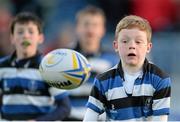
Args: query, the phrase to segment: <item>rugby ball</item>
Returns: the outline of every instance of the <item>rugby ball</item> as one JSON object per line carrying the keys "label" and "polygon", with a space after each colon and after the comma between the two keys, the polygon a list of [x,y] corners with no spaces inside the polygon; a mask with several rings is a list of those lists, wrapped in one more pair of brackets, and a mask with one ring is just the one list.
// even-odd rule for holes
{"label": "rugby ball", "polygon": [[83,55],[78,52],[74,50],[68,49],[57,49],[55,50],[54,50],[45,55],[41,62],[39,67],[40,73],[45,82],[47,82],[50,86],[55,87],[61,89],[73,89],[78,87],[86,81],[87,81],[90,75],[91,66],[90,65],[88,61]]}

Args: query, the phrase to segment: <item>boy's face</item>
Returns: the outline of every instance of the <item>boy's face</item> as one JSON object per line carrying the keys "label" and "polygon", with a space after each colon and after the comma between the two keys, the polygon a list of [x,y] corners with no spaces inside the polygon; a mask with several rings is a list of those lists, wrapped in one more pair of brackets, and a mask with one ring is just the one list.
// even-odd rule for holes
{"label": "boy's face", "polygon": [[99,45],[100,42],[102,37],[104,36],[105,31],[104,20],[102,16],[100,15],[96,15],[86,14],[88,15],[84,15],[79,18],[76,29],[77,34],[80,42],[82,46],[86,48],[87,50],[93,48],[93,46],[98,45]]}
{"label": "boy's face", "polygon": [[37,50],[38,44],[42,43],[44,38],[43,39],[43,34],[40,34],[38,30],[38,28],[36,24],[32,22],[28,22],[26,23],[22,23],[24,24],[18,23],[16,23],[14,28],[14,32],[11,36],[12,40],[12,44],[14,45],[16,49],[17,55],[26,55],[30,57],[31,56],[35,55]]}
{"label": "boy's face", "polygon": [[134,27],[136,28],[128,29],[123,29],[119,32],[117,40],[114,41],[114,46],[115,50],[119,53],[122,63],[128,66],[139,66],[143,65],[144,60],[147,53],[149,53],[152,46],[152,43],[148,42],[147,39],[147,35],[145,31],[139,30],[141,29]]}

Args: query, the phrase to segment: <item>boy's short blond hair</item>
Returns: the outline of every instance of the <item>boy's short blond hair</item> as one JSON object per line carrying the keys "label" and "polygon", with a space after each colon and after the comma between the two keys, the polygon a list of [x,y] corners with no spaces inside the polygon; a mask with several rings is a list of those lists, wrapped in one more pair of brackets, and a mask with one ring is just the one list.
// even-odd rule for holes
{"label": "boy's short blond hair", "polygon": [[130,16],[127,16],[120,20],[121,21],[117,24],[115,34],[115,39],[117,39],[118,35],[119,32],[123,29],[130,29],[136,27],[140,29],[141,30],[145,31],[147,35],[147,38],[148,42],[152,42],[151,41],[152,30],[150,25],[148,21],[145,19],[141,17],[133,15],[128,15]]}
{"label": "boy's short blond hair", "polygon": [[81,18],[86,15],[97,15],[101,16],[105,24],[106,20],[105,14],[103,10],[95,6],[92,6],[90,5],[86,7],[78,12],[76,16],[76,22],[78,23]]}

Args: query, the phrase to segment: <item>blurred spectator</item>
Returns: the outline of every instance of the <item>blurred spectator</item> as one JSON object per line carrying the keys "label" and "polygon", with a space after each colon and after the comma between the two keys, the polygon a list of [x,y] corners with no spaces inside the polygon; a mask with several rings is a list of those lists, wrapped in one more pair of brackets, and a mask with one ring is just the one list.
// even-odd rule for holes
{"label": "blurred spectator", "polygon": [[[10,38],[9,28],[10,22],[12,18],[12,16],[10,12],[5,6],[3,8],[1,5],[0,10],[0,17],[1,15],[0,20],[0,57],[5,56],[11,53],[12,53],[13,48],[10,43],[10,39],[9,36]],[[8,49],[7,47],[8,45]]]}
{"label": "blurred spectator", "polygon": [[[116,25],[119,21],[122,18],[126,15],[130,15],[129,14],[131,11],[131,0],[96,0],[97,4],[103,9],[106,15],[107,19],[107,25],[108,31],[113,31],[114,33]],[[88,0],[91,1],[93,0]]]}
{"label": "blurred spectator", "polygon": [[62,27],[60,27],[64,29],[59,29],[59,33],[57,35],[54,40],[47,42],[47,43],[44,48],[44,52],[45,54],[55,49],[60,48],[74,48],[74,47],[76,43],[75,38],[74,26],[72,24],[68,23],[64,23]]}
{"label": "blurred spectator", "polygon": [[12,4],[13,10],[12,10],[14,15],[15,15],[20,12],[25,11],[31,12],[36,14],[37,15],[42,19],[43,19],[44,12],[43,9],[43,4],[40,4],[39,0],[11,0]]}
{"label": "blurred spectator", "polygon": [[3,103],[0,105],[1,109],[1,119],[10,121],[15,120],[47,121],[62,120],[69,115],[70,111],[70,103],[68,95],[66,91],[51,87],[43,80],[40,74],[39,69],[39,65],[43,56],[38,49],[38,45],[43,43],[44,38],[42,28],[42,23],[38,17],[31,13],[24,12],[17,15],[13,20],[10,27],[11,35],[11,41],[15,48],[15,52],[10,55],[4,57],[0,59],[0,92],[1,90],[0,97],[0,101]]}
{"label": "blurred spectator", "polygon": [[176,10],[175,15],[176,13],[176,22],[174,26],[174,30],[176,33],[176,31],[180,32],[180,0],[173,0],[171,1],[175,4]]}
{"label": "blurred spectator", "polygon": [[168,30],[172,29],[173,24],[175,23],[176,17],[176,9],[175,3],[171,0],[132,0],[132,13],[136,15],[140,16],[147,19],[150,23],[153,30],[156,31]]}
{"label": "blurred spectator", "polygon": [[[46,40],[47,41],[52,41],[57,34],[58,34],[57,27],[58,29],[59,30],[64,29],[61,27],[64,27],[64,22],[68,22],[73,24],[75,23],[75,19],[74,17],[77,11],[78,11],[86,5],[88,4],[87,1],[88,0],[52,0],[55,1],[55,5],[54,5],[52,10],[49,13],[47,17],[47,21],[46,21],[47,23],[45,28]],[[43,1],[44,3],[44,0]]]}
{"label": "blurred spectator", "polygon": [[68,120],[82,120],[84,116],[86,110],[85,105],[88,99],[94,78],[97,74],[101,73],[107,70],[118,62],[118,57],[114,54],[116,53],[111,53],[101,48],[101,40],[105,33],[105,18],[104,14],[102,10],[96,7],[92,6],[88,6],[80,11],[77,15],[76,22],[76,32],[78,40],[78,43],[75,49],[77,51],[78,51],[84,55],[89,61],[92,66],[92,73],[90,79],[84,84],[78,88],[70,91],[70,96],[72,104],[72,110],[70,116]]}

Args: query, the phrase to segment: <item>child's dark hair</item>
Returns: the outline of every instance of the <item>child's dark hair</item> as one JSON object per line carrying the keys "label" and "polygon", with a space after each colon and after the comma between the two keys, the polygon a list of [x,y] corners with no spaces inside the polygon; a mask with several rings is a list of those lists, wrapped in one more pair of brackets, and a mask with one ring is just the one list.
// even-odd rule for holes
{"label": "child's dark hair", "polygon": [[31,22],[32,22],[37,25],[39,33],[42,33],[43,29],[42,31],[42,23],[39,17],[38,18],[35,14],[28,12],[22,12],[18,14],[17,14],[13,20],[10,26],[11,35],[12,34],[14,34],[14,28],[16,23],[25,24]]}

